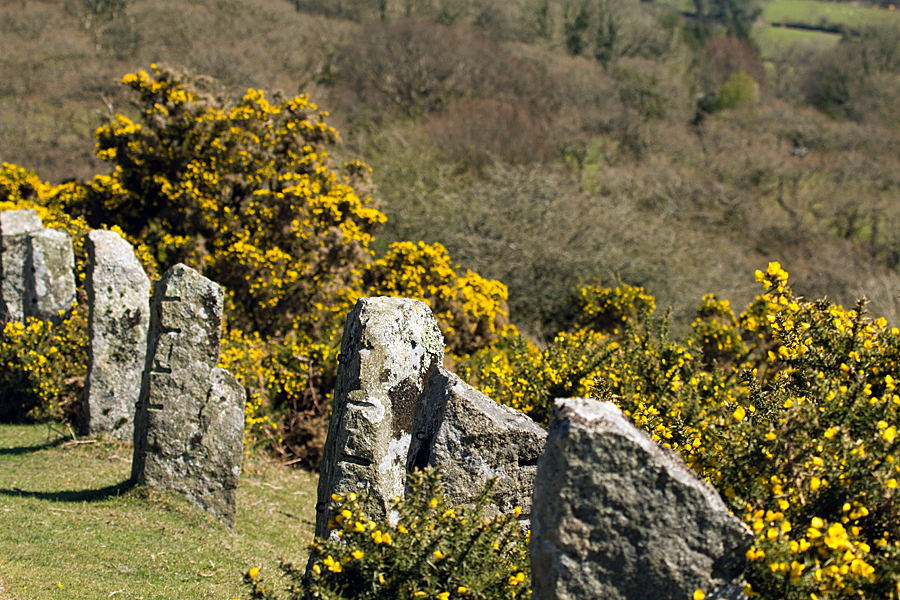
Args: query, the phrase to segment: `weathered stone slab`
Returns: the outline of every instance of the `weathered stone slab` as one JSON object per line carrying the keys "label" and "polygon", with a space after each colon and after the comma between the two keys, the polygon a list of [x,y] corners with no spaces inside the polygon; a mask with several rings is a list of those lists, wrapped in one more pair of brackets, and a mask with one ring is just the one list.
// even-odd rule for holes
{"label": "weathered stone slab", "polygon": [[333,493],[368,488],[370,505],[365,508],[372,517],[385,517],[389,499],[404,494],[406,462],[411,436],[413,410],[430,371],[443,361],[444,342],[436,321],[427,305],[419,300],[378,297],[360,299],[349,315],[345,324],[331,417],[318,488],[316,536],[329,536],[327,507]]}
{"label": "weathered stone slab", "polygon": [[575,397],[555,401],[546,448],[539,462],[534,491],[531,544],[532,586],[534,600],[560,599],[652,600],[692,598],[698,588],[709,598],[740,597],[740,579],[746,563],[745,554],[753,540],[752,532],[730,513],[716,491],[686,466],[676,454],[656,444],[646,433],[635,428],[614,404]]}
{"label": "weathered stone slab", "polygon": [[48,228],[27,234],[26,276],[25,291],[23,301],[25,317],[32,317],[58,324],[75,303],[74,253],[71,236],[65,232]]}
{"label": "weathered stone slab", "polygon": [[3,322],[23,320],[25,315],[23,305],[25,293],[27,242],[28,234],[40,230],[42,226],[41,220],[32,208],[12,211],[0,211],[0,311]]}
{"label": "weathered stone slab", "polygon": [[87,375],[84,392],[84,429],[91,434],[105,434],[123,440],[133,440],[135,407],[139,397],[145,360],[150,311],[150,282],[130,244],[114,231],[95,230],[86,235],[85,246],[89,258],[86,272],[86,286],[89,308],[88,322],[90,349]]}
{"label": "weathered stone slab", "polygon": [[231,374],[217,367],[221,331],[224,290],[216,284],[185,265],[179,264],[167,271],[154,287],[148,338],[147,353],[135,421],[132,479],[137,483],[186,493],[187,497],[232,526],[235,522],[236,492],[241,465],[245,398],[245,391]]}
{"label": "weathered stone slab", "polygon": [[407,470],[441,466],[443,474],[442,485],[445,496],[452,504],[471,505],[489,478],[497,478],[491,494],[494,508],[487,516],[510,512],[518,506],[522,509],[521,519],[528,519],[531,511],[532,492],[538,459],[543,451],[548,432],[530,418],[510,407],[501,405],[466,383],[446,369],[439,367],[433,371],[417,404],[412,426],[413,437],[408,455]]}

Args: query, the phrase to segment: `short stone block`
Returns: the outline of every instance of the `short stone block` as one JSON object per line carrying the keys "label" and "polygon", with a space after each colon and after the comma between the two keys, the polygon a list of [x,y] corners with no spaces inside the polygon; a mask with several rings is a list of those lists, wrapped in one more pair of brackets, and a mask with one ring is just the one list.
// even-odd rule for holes
{"label": "short stone block", "polygon": [[534,600],[685,600],[701,588],[708,598],[740,598],[742,586],[741,576],[746,565],[745,554],[754,539],[750,530],[731,514],[715,490],[686,466],[677,454],[656,444],[648,434],[634,427],[614,404],[581,398],[559,399],[554,404],[545,452],[538,464],[532,513],[531,563]]}
{"label": "short stone block", "polygon": [[71,236],[65,232],[53,229],[42,229],[27,235],[26,279],[23,303],[25,317],[32,317],[58,324],[63,321],[65,314],[74,306],[76,299],[76,292],[74,272],[74,254]]}
{"label": "short stone block", "polygon": [[0,211],[0,311],[3,322],[23,320],[25,315],[23,300],[25,293],[27,242],[28,234],[38,231],[43,227],[35,209],[24,209],[11,211]]}
{"label": "short stone block", "polygon": [[471,505],[489,478],[496,478],[491,496],[494,510],[488,510],[488,516],[511,512],[517,507],[522,508],[521,519],[528,520],[531,510],[532,492],[538,459],[543,452],[547,432],[530,418],[516,410],[499,404],[442,367],[438,367],[432,373],[419,400],[413,418],[413,435],[408,456],[407,470],[441,467],[443,473],[442,486],[446,498],[454,505]]}

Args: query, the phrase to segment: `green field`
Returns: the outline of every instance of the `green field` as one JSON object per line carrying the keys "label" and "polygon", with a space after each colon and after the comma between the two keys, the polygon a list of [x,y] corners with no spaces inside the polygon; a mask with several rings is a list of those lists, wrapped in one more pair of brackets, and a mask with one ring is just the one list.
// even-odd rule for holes
{"label": "green field", "polygon": [[900,24],[900,11],[883,9],[873,6],[862,6],[813,0],[774,0],[763,4],[762,18],[770,23],[797,24],[816,27],[825,27],[841,25],[853,28],[889,23]]}
{"label": "green field", "polygon": [[826,50],[836,45],[842,37],[840,34],[783,27],[764,27],[758,26],[753,29],[753,38],[759,46],[763,58],[767,59],[792,46],[808,47],[817,50]]}
{"label": "green field", "polygon": [[[771,0],[763,2],[761,18],[765,25],[773,24],[796,25],[810,27],[833,28],[843,26],[854,28],[882,24],[900,24],[900,10],[882,9],[876,6],[847,4],[836,2],[827,2],[816,0]],[[686,13],[693,13],[695,9],[693,0],[657,0],[661,3]],[[790,42],[795,40],[786,40],[788,34],[774,34],[780,36],[778,40]],[[797,39],[808,40],[799,35]]]}
{"label": "green field", "polygon": [[280,558],[302,561],[313,532],[316,476],[256,460],[246,460],[238,495],[238,522],[236,531],[231,531],[178,494],[129,487],[126,482],[130,474],[131,448],[129,444],[87,441],[79,444],[43,426],[0,425],[0,600],[33,600],[55,598],[104,599],[238,599],[244,592],[240,577],[253,565],[271,574]]}

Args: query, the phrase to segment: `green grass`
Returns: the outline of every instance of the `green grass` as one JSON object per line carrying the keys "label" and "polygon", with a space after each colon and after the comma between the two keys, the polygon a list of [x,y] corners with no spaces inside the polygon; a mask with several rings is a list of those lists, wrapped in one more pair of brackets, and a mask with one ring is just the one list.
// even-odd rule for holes
{"label": "green grass", "polygon": [[241,574],[254,565],[272,574],[279,560],[304,561],[313,532],[316,476],[258,460],[246,460],[238,493],[238,519],[236,531],[231,531],[178,494],[128,486],[132,447],[128,444],[94,441],[74,444],[72,439],[44,426],[0,425],[0,600],[25,600],[50,598],[183,599],[237,599],[243,592]]}
{"label": "green grass", "polygon": [[772,23],[788,23],[815,26],[844,25],[852,28],[889,23],[900,23],[900,11],[892,11],[871,6],[863,6],[840,3],[824,2],[813,0],[774,0],[764,4],[762,18]]}
{"label": "green grass", "polygon": [[693,13],[695,10],[695,6],[692,0],[657,0],[661,4],[667,5],[679,11],[689,13]]}
{"label": "green grass", "polygon": [[840,40],[842,36],[839,34],[782,27],[755,27],[752,34],[754,40],[759,46],[763,58],[769,58],[792,46],[801,46],[811,48],[815,50],[826,50],[835,46]]}
{"label": "green grass", "polygon": [[[854,28],[889,23],[900,24],[900,10],[881,9],[876,6],[866,5],[855,5],[837,2],[827,2],[816,0],[770,0],[762,4],[762,19],[770,23],[805,25],[813,27],[830,27],[842,25]],[[665,4],[685,13],[694,13],[695,7],[692,0],[657,0],[661,4]]]}

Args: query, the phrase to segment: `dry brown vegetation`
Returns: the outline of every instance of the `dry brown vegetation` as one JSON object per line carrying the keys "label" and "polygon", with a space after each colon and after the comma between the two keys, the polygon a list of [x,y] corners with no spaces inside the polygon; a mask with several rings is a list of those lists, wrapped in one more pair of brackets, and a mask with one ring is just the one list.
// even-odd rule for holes
{"label": "dry brown vegetation", "polygon": [[[526,0],[519,2],[401,1],[288,2],[281,0],[198,0],[189,4],[147,0],[106,7],[80,0],[64,4],[31,0],[2,4],[0,78],[0,159],[32,168],[49,181],[89,177],[104,168],[93,156],[92,131],[111,110],[128,110],[116,83],[124,74],[160,61],[215,77],[232,93],[251,87],[308,92],[329,111],[345,142],[341,152],[370,162],[389,223],[378,244],[409,238],[443,243],[458,263],[509,284],[512,317],[538,338],[569,325],[571,292],[581,283],[623,281],[644,286],[674,312],[677,324],[687,322],[702,293],[713,291],[741,306],[755,293],[748,273],[778,259],[792,275],[798,292],[850,304],[860,294],[870,297],[872,311],[900,324],[900,130],[898,44],[892,30],[874,30],[821,55],[795,49],[763,62],[750,44],[699,33],[653,2],[593,3],[585,21],[583,51],[573,57],[568,42],[574,2]],[[728,109],[704,113],[704,103],[739,71],[749,72],[757,84],[753,100]],[[615,24],[616,38],[610,43],[608,23]]]}

